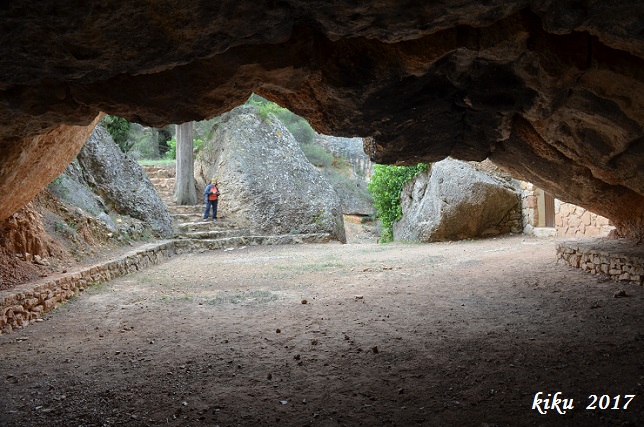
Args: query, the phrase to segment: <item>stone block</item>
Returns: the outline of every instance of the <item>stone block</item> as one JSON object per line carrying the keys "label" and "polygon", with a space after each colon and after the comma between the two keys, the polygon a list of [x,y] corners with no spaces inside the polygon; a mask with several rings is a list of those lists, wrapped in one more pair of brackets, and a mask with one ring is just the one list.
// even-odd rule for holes
{"label": "stone block", "polygon": [[586,226],[590,226],[592,222],[592,218],[593,214],[590,212],[586,210],[583,210],[583,213],[580,214],[580,222]]}
{"label": "stone block", "polygon": [[38,298],[28,298],[30,299],[26,299],[23,303],[23,307],[28,310],[29,310],[41,302],[40,301]]}
{"label": "stone block", "polygon": [[44,307],[45,311],[48,311],[52,309],[56,306],[58,302],[56,298],[50,298],[44,301],[43,300],[42,306]]}

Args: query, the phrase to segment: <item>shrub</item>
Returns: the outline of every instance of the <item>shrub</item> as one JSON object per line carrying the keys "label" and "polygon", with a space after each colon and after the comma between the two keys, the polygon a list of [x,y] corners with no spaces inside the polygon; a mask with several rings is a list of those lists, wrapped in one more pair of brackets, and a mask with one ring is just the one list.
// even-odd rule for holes
{"label": "shrub", "polygon": [[[174,137],[167,142],[168,148],[165,155],[165,158],[171,160],[176,160],[176,137]],[[193,151],[198,152],[203,148],[203,139],[199,138],[195,138],[193,141]]]}
{"label": "shrub", "polygon": [[334,162],[334,158],[333,155],[325,150],[321,146],[314,144],[304,144],[300,146],[302,150],[309,162],[317,167],[324,168],[328,168],[332,166]]}
{"label": "shrub", "polygon": [[120,147],[123,152],[127,153],[131,147],[132,143],[129,139],[129,136],[131,124],[125,119],[115,116],[106,115],[101,121],[101,123],[110,134],[115,143]]}
{"label": "shrub", "polygon": [[312,143],[316,133],[315,131],[306,120],[298,116],[294,115],[300,120],[294,121],[290,121],[287,123],[283,122],[289,131],[298,142],[301,145],[308,144]]}
{"label": "shrub", "polygon": [[269,114],[273,114],[290,132],[300,145],[306,144],[310,144],[314,139],[316,132],[305,119],[282,107],[277,104],[267,100],[259,95],[252,94],[246,105],[254,105],[257,109],[263,121],[267,120]]}
{"label": "shrub", "polygon": [[402,217],[402,208],[400,204],[400,197],[402,189],[405,183],[409,181],[419,173],[427,170],[429,165],[422,163],[415,166],[399,166],[375,165],[374,172],[368,185],[368,189],[374,200],[374,206],[378,216],[382,222],[383,230],[381,236],[381,242],[389,242],[393,240],[393,223]]}

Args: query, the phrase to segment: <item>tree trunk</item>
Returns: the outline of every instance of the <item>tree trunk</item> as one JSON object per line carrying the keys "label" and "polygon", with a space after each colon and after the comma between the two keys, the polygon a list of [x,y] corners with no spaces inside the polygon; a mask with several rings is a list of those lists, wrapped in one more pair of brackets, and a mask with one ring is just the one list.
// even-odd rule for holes
{"label": "tree trunk", "polygon": [[159,134],[157,129],[155,128],[148,128],[147,131],[149,134],[153,152],[152,157],[154,159],[158,159],[160,158],[159,139]]}
{"label": "tree trunk", "polygon": [[176,175],[175,190],[174,194],[177,205],[193,205],[197,203],[196,190],[194,180],[193,138],[193,126],[192,122],[187,122],[180,125],[176,125]]}

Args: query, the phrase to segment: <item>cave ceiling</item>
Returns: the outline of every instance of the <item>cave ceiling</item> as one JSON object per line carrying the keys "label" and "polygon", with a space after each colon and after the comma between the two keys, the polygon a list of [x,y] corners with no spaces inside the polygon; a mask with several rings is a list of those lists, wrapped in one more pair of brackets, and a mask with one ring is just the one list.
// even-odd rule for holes
{"label": "cave ceiling", "polygon": [[555,0],[511,1],[498,0],[392,1],[191,1],[119,2],[107,0],[39,2],[16,0],[0,4],[0,192],[4,195],[0,218],[5,218],[33,197],[73,159],[101,111],[154,127],[212,117],[243,103],[253,91],[307,118],[316,130],[336,136],[365,136],[365,150],[378,163],[402,164],[436,161],[448,156],[466,160],[490,159],[519,178],[533,182],[558,197],[610,218],[624,236],[642,239],[644,232],[644,3],[640,0],[611,1]]}

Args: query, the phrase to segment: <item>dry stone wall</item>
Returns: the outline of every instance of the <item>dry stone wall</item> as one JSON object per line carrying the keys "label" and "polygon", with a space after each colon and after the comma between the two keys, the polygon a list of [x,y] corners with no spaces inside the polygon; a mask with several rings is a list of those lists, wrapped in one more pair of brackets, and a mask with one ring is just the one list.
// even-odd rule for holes
{"label": "dry stone wall", "polygon": [[555,216],[556,234],[560,237],[577,237],[588,236],[605,237],[615,228],[608,219],[579,206],[557,200],[555,200]]}
{"label": "dry stone wall", "polygon": [[233,237],[221,239],[178,239],[161,241],[145,245],[127,254],[75,272],[48,278],[38,282],[26,284],[8,291],[0,291],[0,334],[10,332],[14,329],[22,327],[38,320],[46,312],[51,310],[67,300],[77,295],[89,286],[99,284],[161,263],[177,254],[223,249],[236,246],[275,245],[315,243],[327,243],[332,239],[329,233],[314,233],[310,234],[284,235],[267,236],[263,235]]}
{"label": "dry stone wall", "polygon": [[557,258],[557,263],[564,263],[576,268],[596,274],[603,274],[615,280],[630,282],[634,284],[642,285],[644,281],[644,249],[640,246],[632,244],[628,241],[614,240],[598,240],[585,240],[565,241],[558,243],[556,248]]}
{"label": "dry stone wall", "polygon": [[531,183],[520,181],[521,206],[523,225],[523,231],[527,234],[534,234],[534,227],[538,227],[539,222],[538,201],[538,197],[535,191],[535,186]]}
{"label": "dry stone wall", "polygon": [[0,333],[9,332],[18,327],[25,326],[41,317],[43,313],[49,311],[65,301],[73,297],[91,285],[106,282],[110,280],[160,263],[172,256],[175,252],[175,246],[173,241],[164,241],[144,246],[135,251],[106,262],[88,267],[82,270],[46,279],[39,282],[26,284],[8,291],[0,292]]}

